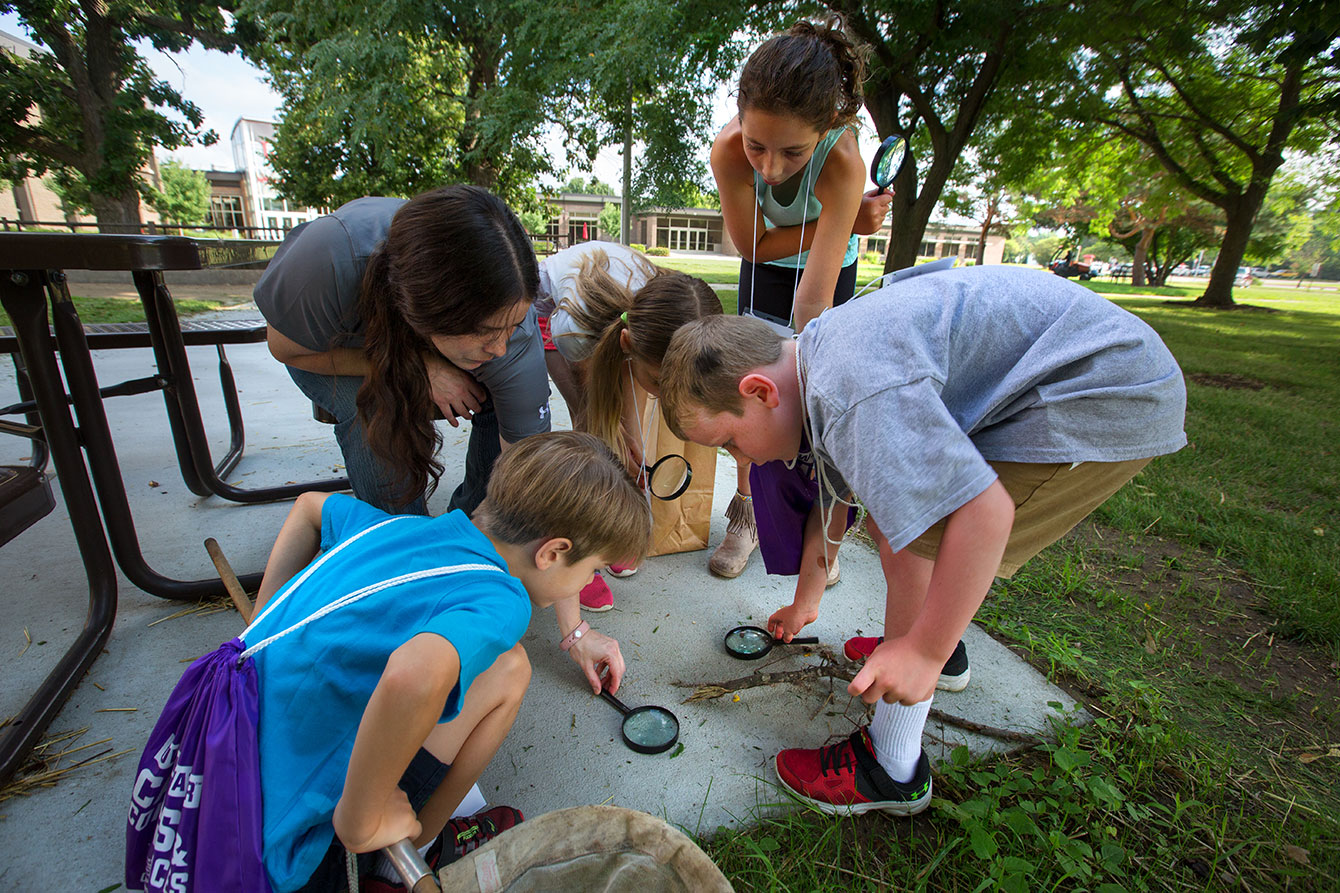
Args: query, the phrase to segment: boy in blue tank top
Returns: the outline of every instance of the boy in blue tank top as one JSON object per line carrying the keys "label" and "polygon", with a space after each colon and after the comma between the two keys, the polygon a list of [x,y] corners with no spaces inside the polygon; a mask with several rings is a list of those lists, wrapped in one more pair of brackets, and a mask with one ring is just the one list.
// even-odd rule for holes
{"label": "boy in blue tank top", "polygon": [[[344,850],[367,854],[409,837],[433,863],[447,861],[521,820],[519,812],[502,806],[469,820],[448,820],[509,733],[530,679],[530,666],[519,643],[534,609],[573,599],[601,565],[640,560],[651,537],[646,499],[608,448],[587,434],[560,432],[526,438],[500,457],[474,520],[459,511],[436,517],[392,516],[348,496],[307,493],[298,499],[276,541],[263,577],[248,641],[261,641],[330,606],[335,608],[255,654],[259,693],[259,743],[265,868],[275,891],[338,889],[344,879]],[[616,650],[599,659],[614,691],[625,668]],[[559,645],[566,651],[588,630],[582,622]],[[364,889],[380,889],[372,877]]]}

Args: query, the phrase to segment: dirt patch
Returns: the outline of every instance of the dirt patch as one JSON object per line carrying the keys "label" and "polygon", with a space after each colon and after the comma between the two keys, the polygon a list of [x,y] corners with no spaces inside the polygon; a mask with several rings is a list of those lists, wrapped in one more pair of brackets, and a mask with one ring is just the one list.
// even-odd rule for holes
{"label": "dirt patch", "polygon": [[[1322,649],[1280,634],[1276,621],[1263,610],[1270,585],[1251,581],[1235,568],[1205,552],[1151,535],[1132,537],[1089,520],[1071,535],[1092,557],[1090,568],[1110,586],[1138,596],[1148,619],[1134,638],[1152,658],[1150,669],[1155,684],[1162,677],[1172,679],[1186,710],[1205,713],[1209,724],[1221,726],[1229,739],[1292,761],[1313,753],[1327,755],[1340,739],[1340,661]],[[1325,760],[1333,769],[1340,760],[1333,754]],[[1224,700],[1222,713],[1213,703]],[[1235,698],[1235,689],[1246,694]]]}
{"label": "dirt patch", "polygon": [[1252,378],[1234,373],[1192,373],[1186,376],[1192,381],[1203,386],[1232,390],[1239,389],[1259,390],[1266,387],[1265,383]]}

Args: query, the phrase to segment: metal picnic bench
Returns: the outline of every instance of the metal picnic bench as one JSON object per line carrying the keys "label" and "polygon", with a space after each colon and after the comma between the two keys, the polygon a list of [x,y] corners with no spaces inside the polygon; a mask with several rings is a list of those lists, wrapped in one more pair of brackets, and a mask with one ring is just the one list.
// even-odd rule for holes
{"label": "metal picnic bench", "polygon": [[[275,242],[199,241],[182,237],[0,232],[0,300],[13,325],[0,330],[0,349],[14,356],[19,402],[0,409],[0,434],[18,435],[34,442],[27,466],[0,466],[0,547],[55,508],[54,497],[44,471],[49,457],[54,466],[89,583],[89,608],[83,631],[19,713],[9,721],[0,740],[0,782],[15,771],[106,642],[116,614],[117,580],[112,557],[135,586],[156,596],[187,601],[226,594],[219,579],[189,581],[173,580],[148,567],[141,550],[103,403],[106,398],[161,390],[182,478],[192,493],[250,503],[289,499],[305,491],[346,489],[347,479],[337,479],[254,489],[238,488],[224,481],[242,456],[245,440],[239,401],[224,345],[264,342],[267,330],[262,320],[180,322],[163,271],[263,265],[275,251]],[[82,325],[66,284],[66,269],[130,271],[146,315],[145,323]],[[186,346],[214,345],[230,430],[230,448],[217,464],[212,459],[192,379]],[[105,387],[98,385],[90,350],[151,348],[154,374]],[[257,587],[260,574],[244,575],[243,586]]]}

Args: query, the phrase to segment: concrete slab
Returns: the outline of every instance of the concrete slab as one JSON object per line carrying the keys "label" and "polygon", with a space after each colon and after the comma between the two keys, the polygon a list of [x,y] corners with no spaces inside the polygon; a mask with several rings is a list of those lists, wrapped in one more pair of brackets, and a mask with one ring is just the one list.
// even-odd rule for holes
{"label": "concrete slab", "polygon": [[[765,576],[757,559],[737,581],[720,581],[706,572],[707,551],[649,559],[636,577],[612,581],[616,610],[589,618],[593,626],[619,638],[630,668],[620,695],[628,704],[658,703],[678,713],[683,749],[659,756],[641,756],[622,747],[617,711],[591,695],[573,664],[557,648],[552,613],[536,616],[525,642],[536,671],[521,718],[480,784],[490,801],[510,803],[533,815],[569,805],[607,802],[651,812],[694,832],[749,820],[781,803],[772,775],[771,757],[781,746],[813,746],[849,731],[865,711],[837,685],[758,687],[714,701],[683,704],[693,685],[814,664],[815,658],[793,652],[753,664],[732,660],[722,650],[721,637],[732,625],[759,621],[790,599],[790,581]],[[105,651],[51,727],[51,733],[85,731],[60,747],[91,745],[78,756],[106,753],[108,759],[76,769],[51,786],[0,802],[0,889],[28,890],[48,885],[55,863],[77,889],[101,890],[120,882],[126,798],[139,751],[168,693],[188,661],[237,633],[240,621],[231,610],[204,611],[150,597],[122,580],[117,624]],[[218,539],[238,572],[259,570],[289,505],[246,506],[192,496],[178,478],[160,395],[150,394],[110,400],[109,415],[145,556],[159,571],[193,579],[215,573],[201,543],[209,535]],[[88,589],[60,500],[58,510],[0,552],[0,667],[0,717],[14,714],[73,639],[84,617]],[[343,472],[330,428],[310,419],[310,406],[261,344],[230,348],[248,430],[248,451],[232,480],[243,485],[315,479]],[[937,708],[985,725],[1021,730],[1045,729],[1050,701],[1072,707],[1071,700],[975,627],[966,636],[974,680],[965,692],[938,696]],[[813,633],[837,650],[846,636],[880,631],[883,585],[876,554],[857,542],[842,550],[842,582],[829,591]],[[222,453],[227,435],[210,348],[191,349],[197,387],[208,415],[213,446]],[[102,384],[147,374],[148,351],[114,351],[94,355]],[[932,723],[925,742],[936,760],[961,742],[980,753],[1008,744]],[[463,460],[467,429],[445,427],[447,479],[431,508],[442,511]],[[716,502],[724,507],[733,485],[733,464],[724,457],[717,470]],[[26,441],[0,437],[0,464],[25,458]],[[0,402],[14,399],[13,373],[0,370]],[[724,534],[724,518],[713,519],[712,546]],[[566,428],[566,411],[556,402],[555,423]]]}

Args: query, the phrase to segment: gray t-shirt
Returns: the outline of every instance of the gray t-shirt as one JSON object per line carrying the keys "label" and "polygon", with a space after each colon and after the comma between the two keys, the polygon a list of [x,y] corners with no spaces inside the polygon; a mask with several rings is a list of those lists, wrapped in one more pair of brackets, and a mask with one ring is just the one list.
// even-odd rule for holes
{"label": "gray t-shirt", "polygon": [[827,312],[809,324],[799,338],[806,411],[824,468],[837,492],[854,492],[896,551],[986,489],[996,477],[986,460],[1041,463],[1133,460],[1173,452],[1184,446],[1185,386],[1177,363],[1155,332],[1141,320],[1085,288],[1048,273],[1004,267],[973,267],[916,275]]}
{"label": "gray t-shirt", "polygon": [[[369,257],[386,238],[392,218],[406,200],[367,196],[347,203],[329,214],[295,227],[286,237],[254,289],[254,300],[269,325],[296,343],[315,352],[338,347],[362,348],[365,329],[357,311],[360,285]],[[487,389],[498,418],[500,436],[510,444],[530,435],[550,431],[549,388],[536,314],[533,307],[520,327],[510,336],[505,354],[468,372]]]}

